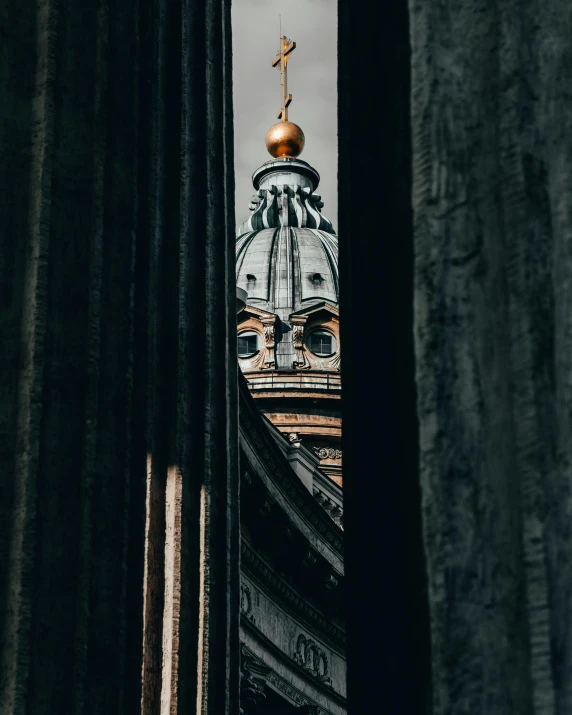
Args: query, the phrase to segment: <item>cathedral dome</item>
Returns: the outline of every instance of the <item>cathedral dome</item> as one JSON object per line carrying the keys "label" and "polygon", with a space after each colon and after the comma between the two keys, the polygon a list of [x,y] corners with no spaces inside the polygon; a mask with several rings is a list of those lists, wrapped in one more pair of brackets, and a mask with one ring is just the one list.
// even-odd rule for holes
{"label": "cathedral dome", "polygon": [[237,329],[237,350],[240,368],[261,410],[272,424],[288,436],[292,444],[301,442],[319,457],[321,471],[341,486],[341,347],[339,325],[339,308],[338,238],[331,223],[322,213],[323,202],[317,192],[320,176],[312,166],[298,157],[304,146],[304,136],[300,127],[288,121],[287,111],[291,98],[286,89],[286,57],[296,46],[283,37],[278,57],[272,64],[281,68],[282,94],[281,122],[271,127],[266,136],[266,146],[272,158],[257,168],[251,179],[256,192],[249,205],[251,216],[238,228],[236,243],[236,272],[238,288],[247,292],[246,305],[239,315]]}
{"label": "cathedral dome", "polygon": [[[236,271],[238,287],[246,291],[248,296],[244,321],[243,370],[274,369],[315,369],[337,371],[339,367],[338,303],[339,299],[338,242],[332,223],[320,212],[324,204],[315,192],[319,182],[318,172],[307,163],[297,158],[283,157],[269,160],[253,173],[253,185],[257,191],[250,203],[251,217],[240,226],[236,243]],[[271,337],[268,345],[264,336],[265,350],[258,349],[256,333],[262,336],[264,324]],[[321,340],[333,346],[331,350],[311,349],[308,341]],[[318,332],[312,338],[312,331],[326,330],[323,335]],[[248,340],[252,340],[252,349],[247,349]]]}
{"label": "cathedral dome", "polygon": [[253,174],[253,185],[259,190],[250,203],[251,216],[239,229],[236,247],[237,285],[248,292],[248,303],[277,314],[283,320],[293,312],[317,302],[324,301],[337,306],[339,278],[338,269],[338,240],[332,225],[321,213],[322,203],[320,195],[313,193],[319,182],[319,175],[308,163],[293,158],[278,158],[265,163]]}
{"label": "cathedral dome", "polygon": [[337,257],[338,248],[336,235],[325,231],[306,227],[278,226],[245,233],[237,240],[237,285],[247,291],[249,304],[277,314],[283,321],[292,313],[302,308],[324,300],[337,306],[339,279]]}

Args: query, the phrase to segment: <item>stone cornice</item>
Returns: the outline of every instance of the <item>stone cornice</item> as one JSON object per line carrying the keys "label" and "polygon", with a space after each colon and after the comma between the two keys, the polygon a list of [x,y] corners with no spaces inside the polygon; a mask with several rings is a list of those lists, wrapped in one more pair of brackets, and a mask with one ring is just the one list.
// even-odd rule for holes
{"label": "stone cornice", "polygon": [[[342,707],[346,708],[347,702],[345,697],[331,688],[310,677],[307,670],[299,665],[294,659],[289,657],[279,649],[267,638],[253,627],[252,623],[243,620],[242,625],[250,631],[254,631],[253,635],[275,658],[297,674],[303,680],[309,682],[312,686]],[[278,690],[286,694],[299,705],[306,704],[312,704],[319,708],[319,712],[325,715],[329,715],[329,710],[317,704],[313,699],[302,693],[285,680],[276,674],[274,670],[262,662],[246,645],[242,644],[241,649],[243,659],[247,659],[257,664],[259,673],[269,682],[273,684]]]}
{"label": "stone cornice", "polygon": [[300,707],[310,705],[314,707],[316,715],[332,715],[329,711],[321,707],[312,699],[293,686],[280,676],[271,668],[262,662],[246,645],[242,644],[241,649],[241,670],[245,673],[252,674],[259,682],[271,684],[276,690],[284,695]]}
{"label": "stone cornice", "polygon": [[263,177],[269,174],[279,172],[284,172],[299,173],[306,176],[312,180],[314,192],[318,188],[320,177],[318,171],[307,162],[298,158],[282,157],[275,159],[271,159],[265,162],[253,172],[252,181],[254,188],[258,189],[261,181]]}
{"label": "stone cornice", "polygon": [[257,409],[243,377],[239,374],[240,408],[240,427],[241,437],[249,443],[263,465],[265,474],[270,479],[265,481],[272,484],[272,489],[278,491],[308,525],[318,538],[337,554],[338,568],[343,562],[343,532],[323,510],[304,486],[291,468],[279,447],[272,438]]}
{"label": "stone cornice", "polygon": [[340,655],[344,658],[346,643],[346,636],[344,630],[331,621],[305,600],[278,575],[254,550],[246,541],[242,540],[241,547],[242,567],[260,587],[276,600],[282,609],[289,613],[314,632],[318,637],[323,639]]}
{"label": "stone cornice", "polygon": [[328,312],[339,319],[339,308],[326,300],[323,300],[318,303],[314,303],[309,306],[306,306],[290,314],[290,320],[294,321],[295,319],[300,318],[307,317],[313,314],[323,311]]}

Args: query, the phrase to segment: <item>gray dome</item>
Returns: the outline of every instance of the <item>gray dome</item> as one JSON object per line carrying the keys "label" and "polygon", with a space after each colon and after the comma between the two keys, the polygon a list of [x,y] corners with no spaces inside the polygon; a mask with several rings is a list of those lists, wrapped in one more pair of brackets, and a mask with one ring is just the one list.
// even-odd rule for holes
{"label": "gray dome", "polygon": [[280,226],[246,233],[239,237],[236,244],[236,260],[237,286],[247,291],[249,304],[278,315],[283,321],[293,312],[325,300],[337,307],[339,297],[338,240],[336,235],[322,230],[303,227]]}
{"label": "gray dome", "polygon": [[248,292],[248,304],[276,314],[284,321],[291,313],[325,300],[337,307],[339,298],[338,239],[332,225],[321,211],[323,204],[320,196],[314,193],[319,183],[318,171],[300,159],[282,158],[267,162],[257,169],[253,176],[253,185],[257,191],[250,203],[251,216],[240,226],[236,243],[236,263],[237,285]]}

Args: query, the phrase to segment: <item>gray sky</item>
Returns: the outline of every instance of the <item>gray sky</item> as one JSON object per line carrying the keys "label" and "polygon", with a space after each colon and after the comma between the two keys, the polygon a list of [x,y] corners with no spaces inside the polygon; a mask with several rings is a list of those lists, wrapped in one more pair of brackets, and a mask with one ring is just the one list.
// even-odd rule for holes
{"label": "gray sky", "polygon": [[296,42],[297,46],[288,65],[288,91],[294,96],[288,111],[288,119],[302,127],[306,139],[305,148],[300,157],[318,170],[321,180],[317,192],[324,202],[323,214],[337,226],[337,0],[233,0],[233,42],[236,209],[237,225],[249,217],[248,202],[254,191],[251,181],[253,171],[271,156],[266,151],[264,140],[267,130],[278,121],[277,115],[281,105],[280,72],[270,65],[278,50],[279,38],[279,14],[282,15],[282,33]]}

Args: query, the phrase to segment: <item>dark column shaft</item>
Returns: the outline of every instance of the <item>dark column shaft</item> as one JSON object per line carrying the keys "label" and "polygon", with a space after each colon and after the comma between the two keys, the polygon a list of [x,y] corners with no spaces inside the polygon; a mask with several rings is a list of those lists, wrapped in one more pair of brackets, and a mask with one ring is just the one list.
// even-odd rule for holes
{"label": "dark column shaft", "polygon": [[415,232],[415,326],[423,509],[434,649],[435,713],[566,713],[572,710],[570,613],[572,534],[570,515],[572,473],[571,312],[572,261],[570,255],[572,160],[570,87],[572,79],[572,52],[569,40],[570,5],[561,1],[516,3],[487,0],[449,5],[411,0],[413,91],[412,99]]}
{"label": "dark column shaft", "polygon": [[[199,688],[202,713],[232,713],[238,706],[238,577],[236,385],[230,29],[230,4],[222,1],[74,2],[6,3],[0,14],[3,35],[0,74],[0,217],[2,236],[0,251],[0,381],[0,450],[2,490],[0,501],[0,712],[5,713],[67,713],[138,712],[141,707],[141,668],[144,661],[143,711],[156,714],[163,689],[172,713],[195,711]],[[169,686],[161,682],[165,587],[165,497],[168,479],[176,479],[180,495],[180,603],[176,610],[176,638],[165,645],[173,656]],[[144,619],[144,541],[148,532]],[[150,498],[145,530],[146,481]]]}
{"label": "dark column shaft", "polygon": [[345,562],[347,587],[348,681],[348,712],[425,713],[429,702],[429,634],[421,527],[413,348],[413,247],[411,206],[410,85],[408,12],[406,0],[361,3],[358,10],[351,2],[339,1],[339,12],[339,145],[340,321],[342,345]]}

